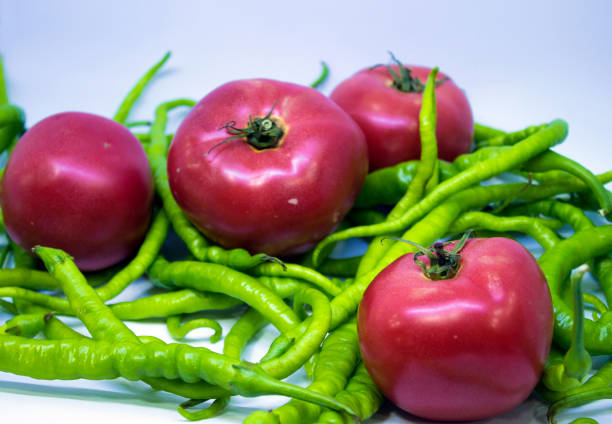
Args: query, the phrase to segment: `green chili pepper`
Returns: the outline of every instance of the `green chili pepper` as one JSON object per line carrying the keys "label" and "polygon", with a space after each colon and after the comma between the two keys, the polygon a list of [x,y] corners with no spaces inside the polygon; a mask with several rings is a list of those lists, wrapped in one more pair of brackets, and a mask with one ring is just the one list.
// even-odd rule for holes
{"label": "green chili pepper", "polygon": [[612,257],[608,256],[598,258],[595,262],[594,267],[594,273],[600,286],[601,287],[608,305],[608,306],[612,305]]}
{"label": "green chili pepper", "polygon": [[480,162],[472,167],[463,171],[452,178],[441,183],[420,202],[411,208],[399,219],[381,224],[365,227],[355,227],[329,236],[318,245],[313,256],[316,265],[318,258],[317,254],[326,244],[339,241],[346,238],[372,236],[395,233],[402,230],[422,217],[451,194],[502,173],[515,168],[520,164],[564,140],[567,134],[567,124],[563,121],[558,120],[552,122],[535,134],[528,137],[515,145],[509,150],[494,158]]}
{"label": "green chili pepper", "polygon": [[321,73],[317,79],[310,84],[310,87],[315,88],[317,88],[326,81],[327,78],[329,73],[329,68],[327,64],[323,61],[321,61],[321,65],[322,69]]}
{"label": "green chili pepper", "polygon": [[191,261],[186,261],[169,263],[162,258],[158,258],[151,267],[149,271],[149,277],[165,286],[189,288],[201,291],[209,291],[226,294],[241,300],[260,312],[281,332],[286,332],[298,323],[298,319],[288,305],[276,294],[258,282],[255,278],[221,265]]}
{"label": "green chili pepper", "polygon": [[166,215],[162,209],[157,214],[152,223],[150,228],[135,257],[104,286],[96,290],[101,299],[105,301],[112,299],[122,292],[130,283],[136,280],[143,275],[157,257],[166,238],[169,224]]}
{"label": "green chili pepper", "polygon": [[438,72],[438,68],[433,68],[428,77],[426,85],[423,93],[422,104],[419,115],[419,131],[421,143],[421,151],[420,162],[415,174],[406,192],[387,216],[387,220],[394,220],[399,218],[405,214],[407,210],[419,201],[423,196],[429,183],[432,179],[438,181],[434,176],[436,167],[438,152],[437,146],[436,131],[437,114],[436,107],[435,87],[436,83],[435,79]]}
{"label": "green chili pepper", "polygon": [[106,307],[95,291],[87,282],[84,276],[78,269],[69,255],[59,249],[37,246],[33,250],[43,261],[48,270],[58,281],[70,304],[70,308],[76,312],[77,316],[84,324],[94,339],[105,340],[111,340],[119,342],[137,340],[136,336]]}
{"label": "green chili pepper", "polygon": [[15,139],[24,129],[25,115],[22,109],[15,105],[9,104],[9,100],[7,92],[2,58],[0,56],[0,152],[8,148],[14,143]]}
{"label": "green chili pepper", "polygon": [[159,61],[148,70],[139,80],[126,96],[112,119],[119,123],[124,124],[134,104],[138,99],[148,84],[159,70],[167,61],[170,57],[170,52],[167,52],[160,61]]}
{"label": "green chili pepper", "polygon": [[163,202],[163,207],[172,226],[175,231],[185,244],[192,255],[198,260],[227,265],[233,268],[244,270],[274,259],[264,254],[250,255],[245,249],[237,249],[227,250],[214,246],[209,246],[209,242],[188,220],[175,200],[170,190],[166,165],[167,159],[168,141],[165,134],[165,129],[167,121],[167,113],[172,109],[183,106],[191,107],[195,106],[195,101],[187,99],[178,99],[160,104],[155,110],[155,118],[150,129],[150,142],[146,151],[152,170],[156,189]]}
{"label": "green chili pepper", "polygon": [[340,293],[340,288],[331,282],[331,280],[315,270],[310,268],[295,264],[281,264],[273,262],[265,262],[249,270],[249,273],[256,276],[283,277],[294,278],[303,280],[311,284],[322,291],[330,295],[334,296]]}
{"label": "green chili pepper", "polygon": [[232,360],[222,355],[203,348],[196,348],[182,344],[147,343],[91,341],[86,339],[53,341],[43,340],[33,340],[15,336],[4,335],[0,337],[0,370],[39,379],[113,379],[119,377],[134,381],[151,377],[180,378],[189,382],[204,380],[219,386],[233,394],[245,396],[256,396],[264,394],[278,394],[321,404],[332,409],[342,410],[354,415],[353,410],[331,398],[306,389],[273,379],[254,364]]}
{"label": "green chili pepper", "polygon": [[[357,343],[357,334],[354,320],[340,327],[329,335],[323,343],[314,371],[313,381],[307,388],[323,394],[333,396],[345,387],[347,381],[356,366],[359,357]],[[306,423],[313,422],[322,411],[321,407],[299,401],[292,400],[286,404],[267,413],[275,416],[273,421],[280,423]],[[258,413],[247,417],[244,423],[268,422],[267,418],[261,419],[262,414]]]}
{"label": "green chili pepper", "polygon": [[505,132],[501,130],[493,128],[492,127],[477,123],[474,123],[473,141],[477,144],[482,141],[490,139],[495,137],[500,136],[505,134]]}
{"label": "green chili pepper", "polygon": [[480,140],[476,144],[476,149],[480,149],[484,147],[497,146],[502,146],[513,145],[522,140],[536,133],[542,129],[546,124],[542,125],[530,126],[524,129],[517,131],[506,133],[499,133],[495,136]]}
{"label": "green chili pepper", "polygon": [[182,403],[178,408],[178,412],[185,418],[192,421],[197,421],[207,419],[216,416],[226,407],[230,400],[230,397],[223,397],[214,400],[211,405],[205,409],[195,412],[189,411],[185,408],[193,407],[203,402],[203,400],[192,400]]}
{"label": "green chili pepper", "polygon": [[211,343],[215,343],[221,340],[222,334],[222,327],[218,322],[212,319],[206,318],[193,319],[183,323],[180,316],[172,316],[167,319],[166,323],[168,331],[173,339],[180,340],[184,338],[192,331],[199,328],[211,328],[214,332],[213,334],[209,339]]}
{"label": "green chili pepper", "polygon": [[224,344],[223,353],[226,355],[235,359],[240,359],[243,349],[251,338],[268,324],[268,322],[256,309],[249,309],[234,323],[224,340]]}
{"label": "green chili pepper", "polygon": [[[414,177],[420,162],[417,160],[413,160],[377,170],[368,174],[359,195],[354,204],[355,208],[365,208],[380,205],[394,205],[406,192],[410,183]],[[443,160],[438,160],[439,178],[443,181],[455,175],[457,171],[453,164]]]}
{"label": "green chili pepper", "polygon": [[169,316],[185,314],[209,310],[225,310],[244,303],[238,299],[226,295],[221,293],[205,292],[189,289],[183,289],[168,292],[160,293],[130,301],[120,302],[109,305],[114,315],[123,320],[142,320],[152,318],[164,318]]}
{"label": "green chili pepper", "polygon": [[[360,362],[354,374],[350,379],[345,389],[337,394],[335,398],[351,406],[357,411],[359,416],[364,420],[368,419],[378,411],[383,402],[384,397],[375,384],[369,375],[363,363]],[[337,424],[358,423],[351,415],[329,410],[325,410],[316,422],[318,424]]]}
{"label": "green chili pepper", "polygon": [[570,159],[552,151],[548,151],[543,154],[536,157],[527,162],[522,166],[526,169],[535,171],[562,170],[581,179],[589,188],[595,197],[600,207],[598,211],[600,215],[605,216],[612,210],[612,196],[599,181],[592,172],[576,162]]}
{"label": "green chili pepper", "polygon": [[[612,387],[605,388],[602,388],[581,392],[564,397],[550,405],[547,411],[548,424],[557,424],[556,415],[562,410],[581,406],[594,401],[608,398],[612,398]],[[572,421],[575,423],[585,423],[592,422],[595,420],[587,421],[590,419],[581,419],[581,421]]]}
{"label": "green chili pepper", "polygon": [[324,262],[319,265],[318,269],[321,273],[338,277],[352,277],[356,274],[360,261],[361,263],[362,256],[354,256],[356,257],[338,258],[327,258]]}
{"label": "green chili pepper", "polygon": [[[87,369],[98,359],[94,351],[108,349],[103,354],[102,363],[96,365],[92,374],[80,368],[78,357],[88,354],[88,349],[83,346],[84,341],[79,340],[80,349],[77,354],[67,340],[56,349],[52,343],[38,349],[49,355],[52,360],[68,351],[67,355],[78,359],[53,370],[39,372],[30,370],[27,375],[37,378],[113,378],[120,376],[129,379],[144,379],[148,382],[148,377],[180,378],[189,384],[202,380],[217,385],[233,394],[251,396],[266,393],[282,394],[308,401],[320,402],[326,406],[353,412],[331,398],[276,380],[263,370],[263,366],[279,373],[292,372],[300,366],[297,360],[308,353],[309,344],[320,343],[329,328],[313,328],[301,338],[294,351],[288,351],[282,359],[274,360],[259,367],[248,363],[238,362],[203,348],[191,348],[185,345],[165,345],[161,343],[141,344],[129,329],[122,324],[102,302],[93,289],[89,287],[69,256],[60,250],[36,246],[35,251],[43,260],[51,273],[58,279],[73,308],[78,311],[78,315],[92,335],[103,340],[111,340],[120,345],[118,350],[123,359],[119,362],[107,351],[113,349],[112,345],[105,347],[102,342],[90,348],[95,356],[86,358]],[[320,311],[322,303],[327,301],[326,297],[313,289],[308,288],[304,295],[309,296],[314,315],[320,316],[325,309]],[[24,364],[15,359],[21,357],[21,352],[17,352],[17,356],[8,357],[8,372],[20,373]],[[0,357],[14,354],[15,349],[5,349],[5,337],[0,343]],[[323,315],[323,322],[329,323],[329,304],[327,303],[327,314]],[[164,386],[166,381],[154,380],[153,384]],[[37,358],[39,364],[50,358]],[[15,344],[15,340],[9,340],[8,345]],[[135,352],[134,357],[130,356],[131,351]],[[112,367],[118,362],[119,368]],[[28,344],[19,342],[21,346]]]}
{"label": "green chili pepper", "polygon": [[[555,315],[555,323],[554,340],[558,345],[568,348],[572,337],[573,320],[571,311],[560,296],[559,287],[573,268],[586,262],[595,256],[612,251],[612,225],[604,225],[580,231],[560,242],[550,249],[544,252],[538,261],[545,275],[551,290]],[[591,354],[612,354],[612,345],[609,340],[609,335],[612,331],[612,322],[595,322],[585,318],[584,327],[584,344],[587,351]]]}
{"label": "green chili pepper", "polygon": [[560,221],[519,216],[507,217],[500,217],[483,212],[479,212],[473,211],[464,213],[454,221],[449,231],[450,234],[461,234],[471,229],[475,230],[482,229],[492,230],[502,232],[512,231],[525,233],[538,242],[543,248],[547,249],[555,245],[560,239],[552,229],[559,229],[562,224]]}
{"label": "green chili pepper", "polygon": [[[591,357],[584,347],[583,327],[584,325],[584,312],[583,299],[581,287],[581,281],[588,268],[585,264],[576,271],[572,277],[572,285],[574,309],[573,310],[573,324],[571,345],[563,358],[554,359],[551,364],[547,364],[542,379],[547,388],[557,391],[567,391],[582,384],[586,378],[592,366]],[[557,355],[553,354],[553,359]]]}
{"label": "green chili pepper", "polygon": [[380,210],[375,208],[368,208],[356,209],[354,208],[349,211],[346,218],[351,224],[351,226],[360,226],[378,224],[384,222],[386,219],[386,214]]}
{"label": "green chili pepper", "polygon": [[37,313],[33,314],[25,314],[17,315],[6,322],[4,325],[0,326],[0,334],[8,334],[30,338],[35,336],[43,330],[46,323],[54,315],[43,313]]}
{"label": "green chili pepper", "polygon": [[0,288],[10,286],[17,286],[23,288],[31,289],[54,290],[58,288],[59,284],[57,280],[46,272],[25,268],[11,268],[9,269],[0,269]]}

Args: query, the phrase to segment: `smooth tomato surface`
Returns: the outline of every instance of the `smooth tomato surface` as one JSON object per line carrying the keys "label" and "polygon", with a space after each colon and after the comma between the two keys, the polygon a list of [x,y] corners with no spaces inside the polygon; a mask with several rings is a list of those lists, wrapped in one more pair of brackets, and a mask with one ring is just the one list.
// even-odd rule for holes
{"label": "smooth tomato surface", "polygon": [[[233,81],[221,86],[203,98],[191,111],[179,128],[169,150],[168,169],[170,187],[177,202],[194,225],[207,236],[227,248],[241,247],[253,252],[263,252],[273,255],[284,255],[304,252],[335,228],[354,202],[367,173],[367,147],[361,130],[338,106],[314,89],[289,83],[263,79]],[[231,135],[222,125],[234,120],[236,127],[245,128],[250,118],[264,118],[274,106],[270,119],[284,131],[277,147],[258,150],[241,138],[220,144]]]}
{"label": "smooth tomato surface", "polygon": [[153,182],[147,158],[139,141],[124,127],[104,117],[85,113],[67,112],[51,116],[41,121],[25,133],[10,155],[2,181],[1,203],[7,232],[16,243],[27,251],[37,244],[63,249],[73,256],[78,266],[84,270],[100,269],[116,263],[130,255],[138,247],[148,228],[152,212]]}
{"label": "smooth tomato surface", "polygon": [[[357,123],[364,132],[368,146],[370,171],[420,157],[419,114],[422,102],[422,93],[411,93],[403,92],[393,87],[393,78],[384,66],[379,66],[362,70],[338,85],[330,95],[331,99],[346,111]],[[438,154],[440,158],[449,161],[462,154],[470,151],[473,135],[473,119],[471,109],[465,94],[450,78],[436,87],[437,124],[436,133],[438,144]],[[413,75],[424,84],[431,69],[419,66],[409,66]],[[448,77],[440,72],[437,77],[437,81]],[[391,68],[399,73],[399,66],[395,64]]]}
{"label": "smooth tomato surface", "polygon": [[474,420],[493,416],[517,406],[529,396],[538,381],[550,348],[553,328],[553,313],[549,289],[537,262],[523,246],[513,240],[502,238],[470,239],[461,252],[461,266],[454,279],[430,281],[413,261],[413,254],[405,255],[394,262],[377,276],[366,291],[358,311],[358,329],[363,360],[369,373],[382,392],[401,409],[418,416],[433,420]]}

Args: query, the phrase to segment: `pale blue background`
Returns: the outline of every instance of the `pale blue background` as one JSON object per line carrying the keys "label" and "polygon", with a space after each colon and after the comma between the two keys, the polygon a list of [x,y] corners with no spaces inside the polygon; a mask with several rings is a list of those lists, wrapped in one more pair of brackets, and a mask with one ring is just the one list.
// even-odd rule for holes
{"label": "pale blue background", "polygon": [[[138,77],[168,49],[174,53],[164,72],[155,80],[135,110],[133,119],[150,119],[156,103],[180,96],[198,98],[227,80],[255,77],[265,77],[304,83],[312,81],[320,72],[319,60],[325,60],[331,66],[330,78],[321,90],[328,94],[338,82],[365,66],[388,61],[388,49],[407,64],[437,65],[468,93],[476,121],[510,130],[563,117],[570,123],[570,137],[556,149],[600,173],[612,168],[611,154],[612,94],[612,2],[608,1],[352,1],[171,1],[0,1],[0,53],[4,56],[10,98],[26,110],[29,126],[48,115],[65,110],[80,110],[111,116],[124,95]],[[48,390],[19,379],[8,381],[0,375],[0,406],[7,419],[23,414],[46,423],[59,421],[64,407],[71,413],[65,422],[121,422],[129,417],[137,422],[182,422],[182,418],[172,411],[176,399],[124,390],[125,395],[110,395],[102,390],[122,391],[123,385],[104,383],[84,387],[74,383],[43,383],[57,388],[54,395],[47,396]],[[542,422],[543,408],[531,400],[527,406],[490,422]],[[239,422],[247,407],[260,407],[257,400],[232,410],[217,422]],[[377,421],[413,422],[410,418],[386,411]],[[165,330],[146,326],[141,332],[159,331],[163,337]]]}

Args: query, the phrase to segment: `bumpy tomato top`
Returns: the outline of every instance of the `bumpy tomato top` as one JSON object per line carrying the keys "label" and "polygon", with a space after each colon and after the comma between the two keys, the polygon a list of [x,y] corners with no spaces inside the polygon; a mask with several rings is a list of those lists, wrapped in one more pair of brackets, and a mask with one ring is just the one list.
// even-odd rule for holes
{"label": "bumpy tomato top", "polygon": [[[422,99],[422,92],[403,92],[393,86],[394,79],[384,65],[363,70],[344,81],[335,88],[330,97],[352,117],[364,132],[368,144],[370,171],[409,160],[418,159],[420,154],[419,115]],[[437,78],[440,82],[436,89],[437,122],[436,133],[440,159],[451,161],[460,154],[466,153],[471,149],[473,134],[473,119],[471,109],[466,96],[448,76],[440,72]],[[417,78],[424,84],[431,69],[420,66],[409,66],[413,77]],[[399,74],[399,67],[395,65],[390,68]]]}
{"label": "bumpy tomato top", "polygon": [[[367,147],[361,130],[338,106],[314,89],[289,83],[263,79],[230,82],[214,90],[199,102],[181,124],[171,145],[168,158],[169,183],[176,200],[190,220],[206,235],[225,247],[241,247],[253,252],[264,252],[275,256],[304,252],[335,228],[354,202],[367,173]],[[271,121],[283,131],[277,146],[260,150],[246,143],[245,136],[224,143],[233,133],[223,126],[232,120],[234,128],[247,128],[250,119],[263,118],[269,115]]]}

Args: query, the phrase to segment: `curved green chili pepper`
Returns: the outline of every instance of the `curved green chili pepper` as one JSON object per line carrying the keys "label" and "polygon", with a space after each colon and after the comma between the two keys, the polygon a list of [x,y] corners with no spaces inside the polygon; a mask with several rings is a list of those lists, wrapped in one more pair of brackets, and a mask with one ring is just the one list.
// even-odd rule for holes
{"label": "curved green chili pepper", "polygon": [[323,274],[339,277],[352,277],[356,274],[360,261],[361,263],[362,256],[353,256],[355,257],[339,258],[328,258],[320,264],[317,270]]}
{"label": "curved green chili pepper", "polygon": [[198,259],[205,256],[205,250],[209,243],[187,219],[174,199],[169,187],[167,170],[166,165],[166,159],[168,144],[165,132],[168,111],[178,107],[193,107],[196,102],[189,99],[178,99],[160,104],[156,109],[155,118],[150,129],[150,142],[146,151],[151,167],[156,190],[162,200],[164,209],[176,233],[185,243],[190,252]]}
{"label": "curved green chili pepper", "polygon": [[[19,268],[35,270],[37,267],[37,260],[34,256],[27,252],[22,248],[11,240],[9,240],[13,258],[15,268]],[[51,288],[50,286],[47,288]],[[39,287],[42,289],[43,287]]]}
{"label": "curved green chili pepper", "polygon": [[112,119],[121,124],[124,124],[134,104],[138,99],[148,84],[159,70],[167,61],[170,57],[171,52],[167,52],[162,58],[162,59],[152,66],[138,81],[126,96]]}
{"label": "curved green chili pepper", "polygon": [[[105,340],[113,340],[120,344],[119,350],[122,360],[117,362],[108,351],[103,354],[103,362],[110,357],[110,364],[119,364],[118,370],[104,363],[97,366],[92,376],[98,375],[98,378],[114,378],[118,375],[128,379],[143,379],[148,382],[148,377],[180,378],[190,384],[201,379],[237,394],[246,396],[266,393],[282,394],[308,401],[320,402],[328,407],[352,411],[328,397],[276,380],[264,371],[264,367],[280,373],[294,371],[302,365],[296,361],[309,352],[308,347],[318,339],[317,347],[327,332],[328,326],[317,324],[317,328],[313,328],[298,341],[296,351],[288,351],[283,357],[258,367],[248,363],[237,362],[203,348],[191,348],[185,345],[165,345],[161,343],[141,344],[135,335],[121,323],[101,301],[93,289],[89,287],[69,256],[60,250],[36,246],[34,252],[39,255],[51,273],[55,275],[79,317],[93,336]],[[329,324],[330,314],[326,296],[313,289],[307,288],[303,295],[308,296],[313,309],[313,316],[322,316],[323,322]],[[67,364],[64,368],[51,371],[60,374],[50,378],[72,378],[76,376],[89,377],[79,366],[78,359],[75,364]],[[10,372],[19,373],[22,365],[12,357],[8,366]],[[35,378],[49,378],[44,370],[41,374],[35,371],[27,374]],[[0,359],[11,350],[3,350],[5,340],[0,340]],[[97,358],[89,357],[86,362],[89,367]],[[72,349],[68,348],[70,356],[79,357]],[[82,348],[78,354],[87,355],[87,349]],[[327,314],[320,308],[327,303]],[[128,355],[132,349],[137,353],[132,357]],[[165,382],[158,380],[154,382],[164,386]],[[61,356],[63,347],[59,346]],[[45,358],[39,358],[41,364]],[[255,394],[252,387],[257,387]],[[181,359],[184,353],[186,359]],[[55,357],[57,353],[49,355]]]}
{"label": "curved green chili pepper", "polygon": [[327,78],[329,73],[329,68],[327,64],[323,61],[321,61],[321,65],[322,69],[321,73],[317,79],[310,84],[311,89],[312,88],[317,88],[326,81]]}
{"label": "curved green chili pepper", "polygon": [[214,333],[210,337],[209,339],[211,343],[215,343],[221,340],[222,334],[222,327],[218,322],[212,319],[206,318],[193,319],[186,322],[181,322],[181,316],[172,316],[167,319],[166,323],[167,329],[172,338],[176,340],[180,340],[186,337],[193,330],[201,328],[207,328],[212,329]]}
{"label": "curved green chili pepper", "polygon": [[593,223],[585,214],[582,210],[570,204],[548,199],[519,205],[511,208],[507,211],[511,214],[518,214],[541,215],[557,218],[563,222],[568,224],[576,231],[587,229],[594,227]]}
{"label": "curved green chili pepper", "polygon": [[228,356],[240,360],[243,349],[251,338],[268,324],[268,322],[256,309],[249,309],[234,323],[224,340],[224,344],[223,353]]}
{"label": "curved green chili pepper", "polygon": [[474,211],[464,213],[454,221],[449,230],[449,234],[455,234],[464,233],[471,229],[477,230],[484,229],[502,232],[514,231],[525,233],[538,242],[543,248],[547,249],[555,245],[560,239],[551,228],[557,229],[561,227],[562,223],[560,221],[527,217],[523,216],[500,217],[487,213]]}
{"label": "curved green chili pepper", "polygon": [[150,142],[146,151],[152,169],[156,190],[163,202],[163,207],[174,230],[185,244],[192,255],[199,260],[222,264],[238,269],[249,269],[261,263],[273,260],[270,256],[263,254],[250,255],[245,249],[226,250],[215,246],[209,246],[209,242],[188,220],[175,200],[169,187],[167,169],[167,152],[169,143],[165,134],[168,111],[181,106],[193,107],[196,102],[189,99],[178,99],[160,104],[156,109],[155,118],[150,129]]}
{"label": "curved green chili pepper", "polygon": [[292,374],[304,364],[316,351],[327,334],[330,328],[331,319],[332,311],[331,313],[330,303],[325,295],[317,290],[309,287],[302,287],[293,298],[302,298],[303,302],[310,305],[312,309],[312,313],[310,317],[301,324],[295,326],[284,334],[295,342],[281,355],[267,360],[262,360],[259,364],[267,373],[277,378],[284,378]]}
{"label": "curved green chili pepper", "polygon": [[[363,186],[353,206],[357,208],[365,208],[380,205],[394,205],[406,192],[419,166],[420,161],[416,160],[412,160],[374,171],[367,175]],[[439,177],[441,181],[448,179],[453,176],[458,172],[452,163],[438,159]]]}
{"label": "curved green chili pepper", "polygon": [[[355,322],[352,321],[331,332],[322,345],[314,371],[313,381],[307,389],[331,396],[335,396],[338,392],[344,388],[358,361],[359,355]],[[243,421],[250,424],[266,422],[289,423],[293,424],[313,422],[322,411],[321,407],[299,401],[293,400],[286,404],[265,413],[274,416],[272,419],[265,417],[260,413],[252,414]]]}
{"label": "curved green chili pepper", "polygon": [[562,170],[581,179],[589,188],[595,197],[600,207],[598,211],[600,215],[605,216],[612,211],[612,197],[609,193],[593,173],[578,163],[566,157],[552,151],[548,151],[543,154],[536,157],[523,164],[523,168],[534,171]]}
{"label": "curved green chili pepper", "polygon": [[340,293],[341,289],[337,286],[328,278],[323,275],[319,272],[311,268],[295,264],[281,264],[273,262],[267,262],[256,266],[248,271],[248,273],[256,276],[279,277],[285,277],[299,279],[309,283],[327,294],[334,296]]}
{"label": "curved green chili pepper", "polygon": [[[557,424],[556,416],[561,410],[578,407],[598,400],[612,398],[612,387],[608,387],[606,388],[600,388],[588,391],[585,391],[570,395],[562,398],[550,405],[547,411],[548,424]],[[583,423],[590,422],[582,420]]]}
{"label": "curved green chili pepper", "polygon": [[354,415],[353,410],[327,396],[271,378],[256,365],[241,361],[232,360],[222,355],[203,348],[196,348],[182,344],[145,343],[92,341],[86,339],[54,341],[42,340],[33,340],[15,336],[4,335],[0,337],[0,370],[39,379],[73,379],[84,378],[96,380],[122,377],[129,380],[140,380],[152,377],[179,378],[189,382],[204,381],[217,385],[233,394],[245,396],[256,396],[264,394],[278,394],[321,404],[332,409],[342,410]]}
{"label": "curved green chili pepper", "polygon": [[376,208],[366,208],[358,209],[352,208],[346,216],[346,220],[350,222],[351,226],[360,226],[378,224],[384,222],[386,219],[386,214],[380,210]]}
{"label": "curved green chili pepper", "polygon": [[190,288],[201,291],[209,291],[226,294],[239,299],[256,309],[270,321],[280,332],[285,332],[295,326],[299,321],[291,309],[282,299],[269,289],[258,282],[255,278],[221,265],[209,263],[190,261],[174,262],[170,263],[159,257],[149,269],[149,277],[157,282],[170,287],[177,287]]}
{"label": "curved green chili pepper", "polygon": [[572,338],[571,345],[562,359],[556,359],[553,364],[547,364],[541,381],[551,390],[560,391],[567,391],[582,384],[590,371],[592,366],[591,357],[584,347],[583,329],[584,319],[584,312],[583,299],[581,287],[581,282],[584,275],[588,270],[587,266],[583,265],[574,272],[571,283],[573,294],[573,316],[574,322],[572,332]]}
{"label": "curved green chili pepper", "polygon": [[[554,341],[559,345],[568,348],[572,337],[573,320],[571,310],[560,297],[559,288],[563,281],[569,274],[572,269],[603,253],[612,251],[612,225],[604,225],[580,231],[560,242],[550,249],[544,252],[538,260],[549,285],[553,302],[555,317]],[[612,354],[612,345],[609,340],[609,336],[612,332],[612,322],[604,323],[585,319],[584,328],[584,346],[590,354]]]}
{"label": "curved green chili pepper", "polygon": [[[358,365],[354,374],[349,380],[345,389],[338,393],[335,398],[351,406],[364,421],[376,413],[382,405],[384,398],[382,394],[369,375],[363,363],[362,361]],[[336,424],[357,423],[353,416],[329,410],[325,410],[316,422],[318,424]]]}
{"label": "curved green chili pepper", "polygon": [[123,320],[142,320],[152,318],[164,318],[169,316],[185,314],[209,310],[225,310],[244,303],[238,299],[226,295],[221,293],[205,292],[189,289],[182,289],[173,291],[155,294],[150,296],[140,298],[130,301],[120,302],[109,305],[114,315]]}
{"label": "curved green chili pepper", "polygon": [[567,135],[567,124],[563,121],[557,120],[552,122],[535,134],[519,142],[510,149],[496,157],[481,162],[461,172],[454,177],[441,183],[421,201],[410,209],[399,219],[381,224],[365,227],[355,227],[329,236],[318,244],[313,255],[314,264],[317,264],[318,258],[317,254],[326,244],[353,237],[360,237],[393,234],[404,229],[415,222],[453,193],[515,168],[520,164],[564,140]]}
{"label": "curved green chili pepper", "polygon": [[24,288],[38,290],[38,289],[47,290],[54,290],[59,288],[59,283],[55,278],[46,272],[25,268],[11,268],[7,269],[0,269],[0,287],[14,286]]}
{"label": "curved green chili pepper", "polygon": [[504,131],[485,125],[477,123],[474,123],[473,141],[477,144],[482,141],[506,134]]}
{"label": "curved green chili pepper", "polygon": [[594,273],[599,284],[603,292],[608,306],[612,306],[612,257],[608,256],[604,256],[597,259],[594,264]]}
{"label": "curved green chili pepper", "polygon": [[406,192],[387,216],[386,220],[394,220],[399,218],[405,214],[407,210],[419,201],[423,196],[429,182],[434,176],[438,154],[436,134],[436,126],[437,118],[435,88],[436,83],[435,79],[438,72],[438,68],[433,68],[429,74],[425,88],[422,97],[422,103],[419,115],[419,131],[421,143],[421,151],[420,162],[415,174]]}
{"label": "curved green chili pepper", "polygon": [[35,313],[33,314],[25,314],[17,315],[6,322],[0,328],[0,334],[8,334],[30,338],[35,336],[44,330],[45,325],[53,316],[53,314],[39,313]]}
{"label": "curved green chili pepper", "polygon": [[118,295],[132,282],[142,276],[151,265],[159,253],[168,233],[169,222],[164,211],[160,210],[155,217],[135,257],[130,261],[126,267],[121,270],[105,285],[95,290],[103,301],[110,300]]}
{"label": "curved green chili pepper", "polygon": [[108,307],[106,307],[93,288],[88,284],[86,279],[76,266],[70,256],[61,250],[47,247],[36,246],[33,250],[41,259],[49,271],[58,281],[70,304],[71,309],[75,311],[78,317],[86,327],[94,339],[105,340],[111,340],[119,342],[126,341],[134,341],[138,338],[120,320],[115,317]]}
{"label": "curved green chili pepper", "polygon": [[206,419],[211,418],[218,415],[228,404],[230,400],[230,397],[223,397],[214,400],[210,406],[205,409],[195,412],[186,410],[186,408],[192,407],[197,405],[203,402],[203,400],[192,400],[182,403],[178,408],[178,412],[185,418],[191,421],[197,421]]}
{"label": "curved green chili pepper", "polygon": [[506,133],[497,134],[496,136],[481,140],[476,143],[476,149],[480,149],[485,147],[496,146],[504,146],[513,145],[530,136],[536,133],[546,126],[546,124],[540,125],[530,126],[524,129],[517,131]]}
{"label": "curved green chili pepper", "polygon": [[0,307],[1,307],[11,314],[15,315],[19,313],[17,309],[13,303],[0,299]]}

